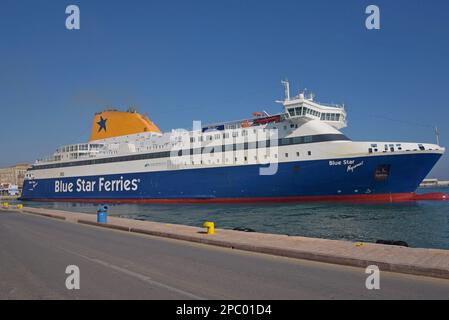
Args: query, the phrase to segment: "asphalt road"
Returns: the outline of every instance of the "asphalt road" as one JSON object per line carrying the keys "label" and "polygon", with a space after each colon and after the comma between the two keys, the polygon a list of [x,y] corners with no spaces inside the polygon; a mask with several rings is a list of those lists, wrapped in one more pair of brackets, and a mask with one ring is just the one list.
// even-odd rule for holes
{"label": "asphalt road", "polygon": [[[366,275],[363,269],[312,262],[252,253],[148,236],[135,235],[122,232],[75,224],[34,216],[0,211],[0,299],[449,299],[449,281],[445,280],[381,272],[380,290],[366,290],[365,285]],[[68,265],[77,265],[80,270],[80,290],[68,290],[65,285],[67,275],[65,271]]]}

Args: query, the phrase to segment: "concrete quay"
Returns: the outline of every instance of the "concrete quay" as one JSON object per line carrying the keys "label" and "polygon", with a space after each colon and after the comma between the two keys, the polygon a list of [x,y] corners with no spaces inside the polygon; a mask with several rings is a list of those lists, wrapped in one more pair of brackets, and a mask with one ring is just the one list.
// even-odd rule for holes
{"label": "concrete quay", "polygon": [[55,210],[25,207],[21,209],[7,209],[19,213],[37,215],[69,222],[106,228],[146,235],[161,237],[247,251],[252,252],[340,265],[365,268],[371,265],[377,265],[381,271],[385,271],[438,278],[449,279],[449,250],[401,247],[367,243],[355,243],[347,241],[319,239],[282,235],[255,233],[248,233],[230,230],[217,229],[214,235],[205,234],[205,229],[188,226],[151,222],[114,217],[108,217],[108,223],[101,225],[96,222],[96,215],[92,214],[68,212]]}
{"label": "concrete quay", "polygon": [[8,201],[12,201],[20,199],[19,198],[19,196],[0,196],[0,202]]}
{"label": "concrete quay", "polygon": [[[379,290],[370,290],[365,286],[368,276],[362,268],[283,257],[166,238],[68,222],[64,220],[48,218],[33,214],[23,214],[3,209],[0,213],[0,299],[149,299],[215,299],[222,300],[237,299],[241,300],[316,299],[364,299],[438,299],[447,300],[449,296],[449,280],[381,271]],[[66,286],[68,265],[77,266],[80,271],[80,289],[70,291]]]}

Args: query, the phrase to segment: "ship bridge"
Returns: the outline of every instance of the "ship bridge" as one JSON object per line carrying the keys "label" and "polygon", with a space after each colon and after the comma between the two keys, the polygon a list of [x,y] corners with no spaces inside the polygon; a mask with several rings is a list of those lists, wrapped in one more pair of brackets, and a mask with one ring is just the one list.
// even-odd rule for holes
{"label": "ship bridge", "polygon": [[298,119],[319,120],[326,123],[339,130],[347,126],[347,122],[346,119],[347,115],[343,105],[331,105],[315,102],[313,93],[306,96],[304,91],[300,92],[297,96],[290,97],[289,81],[282,81],[285,91],[285,100],[276,102],[283,104],[286,116],[290,119]]}

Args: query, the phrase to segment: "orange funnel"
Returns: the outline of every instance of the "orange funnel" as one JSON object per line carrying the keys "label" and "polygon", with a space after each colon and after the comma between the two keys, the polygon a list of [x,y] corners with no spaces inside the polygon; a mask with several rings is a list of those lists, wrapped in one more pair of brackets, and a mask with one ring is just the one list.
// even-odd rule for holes
{"label": "orange funnel", "polygon": [[114,111],[105,111],[95,114],[92,125],[90,141],[93,141],[122,136],[148,132],[160,133],[160,129],[146,116],[134,111]]}

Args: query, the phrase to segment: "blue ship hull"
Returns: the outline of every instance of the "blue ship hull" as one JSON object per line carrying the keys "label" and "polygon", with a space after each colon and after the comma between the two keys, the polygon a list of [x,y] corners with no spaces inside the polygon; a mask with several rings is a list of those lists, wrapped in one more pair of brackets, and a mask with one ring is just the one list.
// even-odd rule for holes
{"label": "blue ship hull", "polygon": [[[422,154],[405,154],[359,157],[355,158],[291,162],[278,164],[277,174],[264,176],[259,174],[260,165],[236,166],[142,173],[77,177],[28,181],[24,182],[22,200],[47,201],[122,202],[253,202],[276,201],[305,201],[366,199],[381,200],[407,200],[414,192],[442,155],[435,153],[426,153]],[[376,170],[383,167],[388,169],[387,176],[382,179],[376,176]]]}

